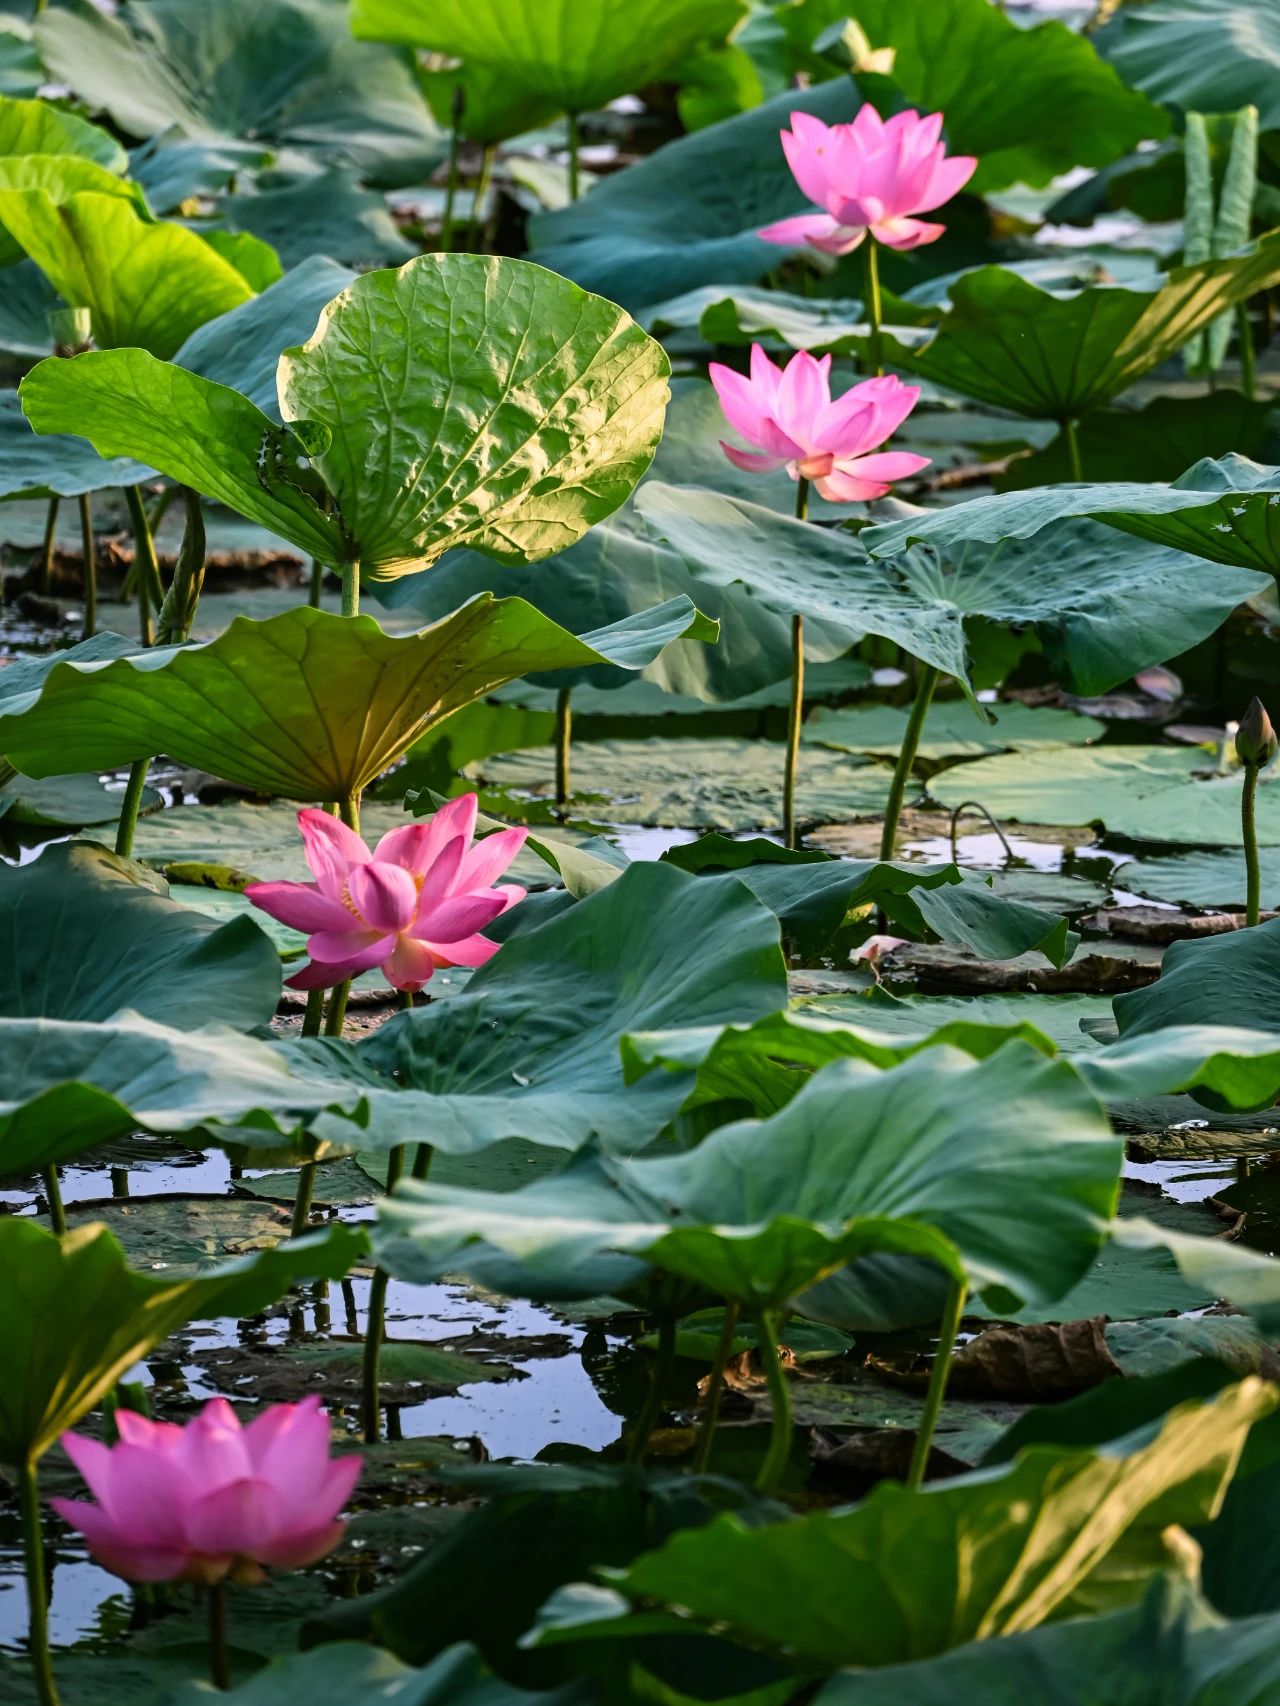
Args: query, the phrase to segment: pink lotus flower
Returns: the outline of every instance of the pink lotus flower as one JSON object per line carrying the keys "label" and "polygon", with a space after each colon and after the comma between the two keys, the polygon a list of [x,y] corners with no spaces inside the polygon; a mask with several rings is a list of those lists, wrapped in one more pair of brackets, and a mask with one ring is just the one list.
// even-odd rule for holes
{"label": "pink lotus flower", "polygon": [[851,124],[829,126],[805,112],[792,113],[792,130],[781,132],[782,144],[798,186],[826,211],[785,219],[763,228],[758,234],[769,242],[792,246],[807,244],[833,256],[844,255],[858,247],[869,229],[874,239],[894,249],[907,250],[938,240],[946,228],[910,217],[940,207],[961,189],[976,169],[975,157],[948,157],[940,138],[942,114],[923,117],[913,110],[900,113],[883,122],[871,104],[865,104]]}
{"label": "pink lotus flower", "polygon": [[749,453],[721,440],[725,454],[735,466],[749,472],[769,472],[785,466],[793,479],[810,479],[824,498],[833,501],[863,501],[885,496],[891,481],[908,477],[928,465],[930,459],[908,452],[872,453],[902,424],[921,394],[892,375],[861,381],[834,402],[829,393],[830,354],[818,360],[804,351],[793,356],[785,369],[778,369],[759,345],[752,345],[749,378],[717,362],[709,365],[709,374],[730,427],[761,450]]}
{"label": "pink lotus flower", "polygon": [[316,879],[315,883],[269,882],[250,885],[244,890],[251,902],[289,927],[308,932],[309,965],[287,981],[291,988],[308,989],[331,986],[377,966],[395,989],[419,991],[440,965],[481,966],[498,951],[498,944],[477,933],[525,895],[522,887],[493,885],[521,849],[528,831],[510,827],[472,845],[478,804],[474,794],[459,797],[440,808],[430,820],[397,828],[384,835],[373,850],[337,817],[311,807],[298,812],[308,864]]}
{"label": "pink lotus flower", "polygon": [[215,1397],[185,1426],[155,1423],[123,1409],[117,1412],[118,1443],[111,1447],[68,1431],[60,1441],[97,1500],[97,1504],[60,1498],[49,1500],[62,1519],[84,1536],[95,1562],[132,1582],[194,1581],[211,1586],[228,1579],[244,1584],[263,1581],[265,1568],[292,1570],[315,1562],[334,1549],[346,1527],[336,1516],[347,1501],[362,1466],[358,1454],[330,1459],[330,1424],[317,1396],[298,1403],[272,1405],[244,1429],[228,1401]]}

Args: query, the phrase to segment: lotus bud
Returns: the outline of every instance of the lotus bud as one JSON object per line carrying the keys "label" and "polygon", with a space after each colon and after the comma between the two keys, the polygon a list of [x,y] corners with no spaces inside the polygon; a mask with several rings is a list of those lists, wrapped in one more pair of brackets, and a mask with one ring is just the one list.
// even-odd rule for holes
{"label": "lotus bud", "polygon": [[54,346],[55,354],[61,357],[71,357],[89,350],[92,343],[92,311],[85,306],[50,311],[47,317],[50,335]]}
{"label": "lotus bud", "polygon": [[888,76],[892,74],[897,49],[890,47],[875,49],[865,31],[855,20],[847,18],[838,21],[820,34],[813,43],[813,51],[853,73],[876,73]]}
{"label": "lotus bud", "polygon": [[1259,769],[1264,768],[1276,757],[1280,744],[1267,712],[1259,699],[1255,696],[1237,728],[1235,739],[1235,752],[1241,764]]}

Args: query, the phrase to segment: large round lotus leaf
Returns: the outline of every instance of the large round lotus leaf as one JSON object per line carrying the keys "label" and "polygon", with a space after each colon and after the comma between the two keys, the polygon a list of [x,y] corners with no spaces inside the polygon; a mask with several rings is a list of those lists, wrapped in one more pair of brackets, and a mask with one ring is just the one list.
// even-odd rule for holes
{"label": "large round lotus leaf", "polygon": [[1083,1021],[1110,1021],[1112,1004],[1109,997],[1070,995],[993,995],[918,997],[891,1000],[852,995],[804,998],[799,1004],[800,1010],[816,1017],[835,1019],[866,1032],[914,1040],[941,1033],[943,1038],[976,1053],[968,1039],[951,1035],[955,1027],[994,1028],[1024,1034],[1029,1027],[1051,1040],[1063,1053],[1079,1053],[1097,1046],[1081,1027]]}
{"label": "large round lotus leaf", "polygon": [[[103,454],[135,454],[327,562],[359,561],[363,575],[378,580],[426,567],[452,547],[470,545],[505,563],[525,563],[562,551],[621,504],[649,464],[661,434],[669,365],[659,345],[615,306],[524,261],[464,255],[428,255],[394,272],[366,274],[329,304],[309,342],[282,355],[278,373],[281,411],[296,431],[284,432],[239,392],[154,361],[139,350],[92,353],[73,362],[44,362],[23,380],[23,407],[38,432],[79,431]],[[336,502],[332,516],[322,505],[320,475]]]}
{"label": "large round lotus leaf", "polygon": [[[1075,166],[1103,167],[1146,140],[1162,137],[1168,129],[1168,116],[1126,85],[1095,53],[1089,40],[1053,18],[1029,28],[987,0],[856,0],[804,0],[780,13],[785,29],[797,47],[808,50],[823,32],[853,16],[873,48],[892,52],[891,79],[908,104],[924,112],[945,112],[949,152],[979,156],[972,188],[983,192],[1013,184],[1043,185]],[[805,63],[829,76],[830,65],[812,56]]]}
{"label": "large round lotus leaf", "polygon": [[0,1264],[7,1276],[0,1329],[0,1459],[13,1466],[37,1459],[65,1429],[71,1427],[131,1368],[171,1332],[193,1318],[254,1313],[273,1302],[297,1280],[342,1278],[362,1249],[364,1234],[354,1227],[334,1227],[312,1237],[245,1257],[195,1277],[165,1278],[132,1271],[116,1238],[101,1223],[80,1227],[59,1238],[29,1220],[10,1216],[0,1222]]}
{"label": "large round lotus leaf", "polygon": [[[364,1706],[537,1706],[538,1696],[494,1677],[475,1649],[460,1643],[448,1647],[422,1669],[410,1669],[389,1652],[362,1641],[326,1643],[315,1651],[280,1656],[226,1696],[227,1706],[276,1706],[280,1700],[306,1699],[308,1706],[348,1706],[357,1699]],[[176,1688],[165,1696],[165,1706],[207,1706],[207,1685],[198,1683]],[[571,1706],[572,1692],[560,1691],[546,1697],[548,1706]],[[481,1365],[469,1378],[493,1378],[493,1372]]]}
{"label": "large round lotus leaf", "polygon": [[637,668],[672,638],[709,629],[685,599],[582,639],[568,633],[521,601],[481,597],[435,626],[407,636],[388,636],[369,617],[345,618],[302,606],[260,623],[237,617],[225,633],[201,645],[140,651],[104,664],[55,663],[38,686],[7,696],[0,680],[0,748],[23,774],[44,775],[119,767],[158,752],[261,792],[306,800],[334,800],[356,795],[436,722],[494,687],[529,670],[605,662]]}
{"label": "large round lotus leaf", "polygon": [[[1221,564],[1257,569],[1280,577],[1280,472],[1233,454],[1216,461],[1201,461],[1170,485],[1129,483],[1043,487],[978,498],[934,512],[927,511],[868,530],[863,540],[875,556],[893,554],[912,541],[927,541],[945,553],[964,542],[996,543],[1030,538],[1052,523],[1068,517],[1090,516],[1121,530]],[[1179,599],[1192,587],[1183,581]]]}
{"label": "large round lotus leaf", "polygon": [[[1065,709],[1029,706],[1016,701],[987,707],[996,719],[990,724],[979,723],[964,701],[934,701],[928,712],[917,753],[921,759],[974,758],[998,751],[1042,750],[1061,746],[1082,745],[1097,740],[1105,732],[1105,724]],[[808,717],[801,735],[806,743],[877,757],[895,758],[902,747],[909,710],[879,703],[850,707],[820,708]]]}
{"label": "large round lotus leaf", "polygon": [[1258,106],[1261,128],[1269,131],[1280,125],[1280,15],[1267,0],[1149,0],[1139,7],[1118,7],[1092,41],[1127,82],[1156,100],[1191,112],[1232,113],[1247,105]]}
{"label": "large round lotus leaf", "polygon": [[290,269],[310,258],[324,256],[362,272],[373,268],[400,265],[420,252],[403,234],[383,193],[365,187],[348,167],[333,166],[321,171],[295,175],[273,174],[256,191],[224,195],[216,205],[215,223],[200,229],[252,234],[276,251],[283,266]]}
{"label": "large round lotus leaf", "polygon": [[206,140],[254,138],[276,149],[302,150],[320,160],[356,164],[375,182],[420,183],[446,149],[422,99],[409,55],[392,48],[353,41],[345,0],[185,0],[146,0],[145,4],[127,3],[109,15],[84,0],[43,11],[34,28],[48,76],[68,86],[87,106],[105,111],[124,134],[144,139],[165,131]]}
{"label": "large round lotus leaf", "polygon": [[1103,693],[1145,666],[1172,658],[1215,631],[1233,608],[1268,585],[1256,572],[1206,576],[1184,554],[1145,545],[1120,548],[1104,529],[1077,523],[1029,545],[938,544],[935,550],[903,551],[888,562],[869,558],[862,538],[806,523],[702,489],[668,487],[649,480],[637,495],[637,508],[648,523],[680,552],[696,581],[718,586],[741,584],[769,608],[883,636],[969,686],[967,622],[1034,629],[1055,668],[1082,693]]}
{"label": "large round lotus leaf", "polygon": [[[1201,850],[1162,858],[1145,858],[1124,864],[1119,879],[1122,887],[1150,898],[1211,910],[1244,908],[1246,903],[1246,874],[1244,860],[1240,851],[1220,852]],[[1261,890],[1260,903],[1263,910],[1280,910],[1280,847],[1259,849]]]}
{"label": "large round lotus leaf", "polygon": [[545,98],[556,110],[578,113],[592,110],[679,69],[699,45],[722,41],[744,16],[745,0],[518,0],[514,5],[508,0],[354,0],[350,20],[357,37],[392,41],[474,62],[524,91]]}
{"label": "large round lotus leaf", "polygon": [[58,203],[44,190],[0,189],[0,222],[23,251],[32,258],[67,302],[90,310],[93,340],[102,348],[137,346],[163,359],[171,356],[197,327],[245,301],[254,293],[240,272],[202,239],[181,225],[143,219],[127,198],[80,190]]}
{"label": "large round lotus leaf", "polygon": [[66,435],[37,436],[22,412],[17,395],[11,391],[0,392],[0,499],[71,497],[108,488],[130,485],[154,478],[151,468],[127,458],[104,459],[82,438]]}
{"label": "large round lotus leaf", "polygon": [[[1111,746],[1092,749],[1062,749],[1048,759],[1036,753],[1016,753],[978,760],[932,778],[927,787],[932,797],[949,808],[968,800],[979,800],[1000,821],[1065,825],[1102,824],[1110,833],[1147,841],[1240,847],[1242,772],[1221,774],[1212,755],[1203,749],[1144,746]],[[1266,845],[1280,845],[1280,787],[1262,785],[1258,795],[1258,835]]]}
{"label": "large round lotus leaf", "polygon": [[[879,1251],[928,1257],[1005,1301],[1056,1296],[1083,1275],[1093,1257],[1116,1196],[1121,1150],[1099,1106],[1070,1068],[1014,1042],[979,1063],[950,1048],[928,1049],[886,1072],[849,1059],[826,1066],[773,1118],[722,1126],[686,1155],[625,1163],[589,1148],[557,1176],[504,1195],[412,1182],[383,1203],[375,1236],[380,1262],[402,1277],[420,1280],[459,1270],[523,1295],[572,1296],[634,1280],[648,1264],[755,1308],[776,1306],[857,1256]],[[1026,1213],[1014,1211],[1011,1191],[1026,1192]]]}
{"label": "large round lotus leaf", "polygon": [[[123,800],[123,788],[106,786],[96,774],[51,777],[37,780],[19,775],[0,785],[0,816],[11,825],[17,824],[48,828],[82,828],[117,824]],[[148,785],[143,790],[139,804],[143,812],[151,811],[162,803],[161,795]]]}
{"label": "large round lotus leaf", "polygon": [[932,337],[919,346],[888,339],[886,360],[937,384],[1022,415],[1066,421],[1104,404],[1170,356],[1232,306],[1280,280],[1280,233],[1272,233],[1241,254],[1174,269],[1157,291],[1095,285],[1073,296],[1057,296],[1000,267],[983,267],[963,275],[950,286],[951,308]]}
{"label": "large round lotus leaf", "polygon": [[1123,1036],[1143,1036],[1186,1025],[1239,1025],[1274,1031],[1280,1026],[1280,920],[1273,920],[1252,928],[1202,940],[1173,943],[1166,953],[1160,978],[1148,987],[1116,997],[1115,1016]]}
{"label": "large round lotus leaf", "polygon": [[576,204],[537,217],[531,222],[532,254],[541,263],[633,309],[657,303],[705,284],[754,283],[776,267],[783,252],[757,235],[762,225],[812,208],[795,181],[777,139],[793,111],[806,111],[829,123],[852,121],[862,101],[850,78],[840,78],[815,89],[789,91],[748,112],[676,140],[625,171],[607,177]]}
{"label": "large round lotus leaf", "polygon": [[166,898],[163,883],[136,865],[91,843],[59,843],[25,866],[0,868],[0,933],[9,944],[0,969],[0,1016],[105,1021],[129,1009],[179,1029],[198,1027],[213,1020],[247,1030],[271,1021],[280,993],[278,956],[260,930],[244,919],[219,928]]}
{"label": "large round lotus leaf", "polygon": [[[781,825],[784,749],[778,742],[719,739],[655,739],[574,743],[571,766],[572,803],[575,816],[644,825],[731,830],[775,830]],[[796,808],[798,821],[810,824],[840,821],[881,811],[888,793],[889,769],[813,747],[800,762]],[[485,758],[469,768],[471,779],[482,788],[512,795],[511,807],[518,812],[521,798],[553,796],[555,764],[553,748],[542,747]]]}

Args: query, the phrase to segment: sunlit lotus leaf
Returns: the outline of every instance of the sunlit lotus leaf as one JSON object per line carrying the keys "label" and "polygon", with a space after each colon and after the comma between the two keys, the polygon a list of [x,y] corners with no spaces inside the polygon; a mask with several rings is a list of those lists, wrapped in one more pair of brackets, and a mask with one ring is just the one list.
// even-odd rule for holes
{"label": "sunlit lotus leaf", "polygon": [[116,173],[124,173],[129,158],[120,143],[105,130],[61,106],[39,99],[15,99],[0,95],[0,156],[53,155],[75,156],[92,161]]}
{"label": "sunlit lotus leaf", "polygon": [[724,39],[745,14],[744,0],[542,0],[513,7],[502,0],[353,0],[351,26],[358,37],[396,42],[473,62],[553,104],[553,111],[590,112],[679,68],[695,47]]}
{"label": "sunlit lotus leaf", "polygon": [[0,1220],[0,1262],[7,1277],[0,1329],[0,1461],[15,1466],[40,1458],[63,1430],[74,1425],[128,1370],[176,1328],[197,1317],[252,1314],[276,1300],[295,1280],[342,1278],[365,1246],[365,1234],[356,1227],[336,1226],[304,1240],[256,1253],[194,1277],[177,1279],[131,1270],[114,1235],[101,1223],[90,1223],[58,1238],[31,1220],[10,1216]]}
{"label": "sunlit lotus leaf", "polygon": [[[145,196],[138,186],[119,176],[116,168],[76,153],[0,155],[0,193],[25,192],[29,195],[43,195],[56,207],[80,193],[89,192],[126,200],[145,221],[152,218]],[[24,246],[0,218],[0,265],[9,266],[23,258]]]}
{"label": "sunlit lotus leaf", "polygon": [[127,458],[104,459],[83,439],[69,435],[37,436],[22,412],[16,392],[0,392],[0,498],[43,498],[69,496],[132,484],[155,477],[147,466]]}
{"label": "sunlit lotus leaf", "polygon": [[495,687],[529,671],[603,662],[638,668],[672,639],[685,635],[714,637],[714,629],[685,598],[579,639],[520,601],[479,597],[447,619],[415,634],[390,636],[370,617],[346,618],[302,606],[262,622],[237,617],[223,634],[201,645],[148,649],[105,663],[56,662],[40,684],[7,696],[0,680],[0,749],[21,773],[36,776],[115,768],[158,752],[261,792],[306,800],[334,800],[356,795],[436,722]]}

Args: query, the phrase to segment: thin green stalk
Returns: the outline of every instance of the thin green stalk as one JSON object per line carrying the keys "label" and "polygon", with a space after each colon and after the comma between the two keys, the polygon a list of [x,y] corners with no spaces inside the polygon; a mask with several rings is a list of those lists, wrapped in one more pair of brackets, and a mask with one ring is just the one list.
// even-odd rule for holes
{"label": "thin green stalk", "polygon": [[1083,483],[1084,478],[1077,423],[1074,419],[1068,419],[1063,424],[1063,433],[1065,440],[1071,480],[1074,483]]}
{"label": "thin green stalk", "polygon": [[152,607],[158,611],[164,605],[165,591],[153,538],[141,492],[136,484],[124,488],[134,539],[134,563],[140,612]]}
{"label": "thin green stalk", "polygon": [[693,1473],[702,1474],[708,1469],[723,1393],[725,1370],[732,1348],[741,1306],[735,1301],[726,1307],[721,1333],[716,1349],[704,1404],[704,1409],[693,1464]]}
{"label": "thin green stalk", "polygon": [[490,185],[495,148],[493,144],[487,144],[483,147],[480,169],[473,187],[472,220],[476,252],[484,252],[487,221],[482,209]]}
{"label": "thin green stalk", "polygon": [[[331,990],[324,1026],[324,1035],[341,1038],[352,979],[346,979]],[[339,815],[348,828],[358,834],[360,827],[360,798],[357,794],[339,802]],[[344,614],[355,613],[345,609],[347,601],[347,574],[344,569]],[[353,578],[354,584],[358,588],[358,570]]]}
{"label": "thin green stalk", "polygon": [[[385,1330],[385,1303],[389,1277],[383,1269],[377,1267],[372,1278],[362,1364],[362,1426],[365,1443],[376,1443],[380,1436],[379,1371],[380,1352]],[[403,1171],[405,1148],[402,1144],[389,1152],[386,1188],[388,1194],[392,1193]]]}
{"label": "thin green stalk", "polygon": [[210,1675],[214,1688],[226,1692],[230,1687],[230,1676],[227,1631],[227,1592],[226,1581],[221,1581],[208,1588],[209,1602],[209,1629]]}
{"label": "thin green stalk", "polygon": [[142,800],[145,790],[151,758],[141,758],[132,763],[122,802],[115,843],[115,853],[126,858],[131,855]]}
{"label": "thin green stalk", "polygon": [[49,1165],[42,1170],[42,1176],[49,1208],[51,1230],[61,1238],[67,1231],[67,1222],[55,1165]]}
{"label": "thin green stalk", "polygon": [[568,177],[569,202],[577,202],[580,194],[580,135],[579,116],[571,111],[567,116],[569,151]]}
{"label": "thin green stalk", "polygon": [[[793,614],[791,626],[791,671],[783,798],[784,840],[789,849],[797,846],[795,803],[798,774],[801,731],[804,713],[804,624],[802,615]],[[795,512],[797,520],[807,520],[809,484],[808,479],[800,478],[797,483]]]}
{"label": "thin green stalk", "polygon": [[770,1444],[755,1483],[757,1490],[768,1492],[776,1486],[786,1469],[791,1447],[793,1422],[790,1388],[778,1354],[777,1338],[778,1318],[773,1311],[763,1311],[759,1317],[759,1352],[770,1398],[772,1416]]}
{"label": "thin green stalk", "polygon": [[417,1144],[411,1170],[411,1177],[419,1182],[424,1181],[428,1178],[434,1156],[434,1145],[424,1142]]}
{"label": "thin green stalk", "polygon": [[1244,778],[1242,798],[1242,825],[1246,870],[1246,925],[1253,926],[1259,922],[1260,910],[1260,873],[1256,826],[1256,792],[1260,766],[1248,764],[1244,768]]}
{"label": "thin green stalk", "polygon": [[84,618],[82,638],[89,639],[96,631],[97,571],[91,496],[87,493],[81,495],[78,500],[83,556]]}
{"label": "thin green stalk", "polygon": [[884,374],[881,327],[883,314],[878,262],[878,243],[868,234],[865,240],[866,308],[869,329],[867,363],[871,375],[878,377]]}
{"label": "thin green stalk", "polygon": [[59,1699],[53,1675],[48,1630],[45,1568],[42,1529],[42,1512],[35,1464],[28,1461],[18,1467],[24,1551],[24,1561],[29,1607],[28,1640],[29,1656],[38,1699],[42,1706],[59,1706]]}
{"label": "thin green stalk", "polygon": [[345,616],[356,616],[359,612],[360,582],[360,567],[357,560],[344,563],[342,570],[342,591],[341,614]]}
{"label": "thin green stalk", "polygon": [[572,688],[566,687],[558,690],[555,705],[555,808],[562,816],[567,810],[571,781],[572,703]]}
{"label": "thin green stalk", "polygon": [[313,608],[320,608],[322,603],[323,580],[325,571],[324,566],[318,558],[313,558],[311,564],[309,584],[308,605]]}
{"label": "thin green stalk", "polygon": [[182,487],[185,512],[184,530],[171,583],[160,607],[157,624],[159,644],[182,644],[188,639],[198,608],[206,567],[206,533],[200,495],[189,487]]}
{"label": "thin green stalk", "polygon": [[882,861],[891,861],[894,855],[898,824],[906,788],[916,756],[924,723],[941,672],[933,665],[922,665],[915,697],[891,782],[884,818],[879,856]]}
{"label": "thin green stalk", "polygon": [[660,1410],[663,1393],[666,1389],[675,1355],[676,1337],[676,1316],[669,1310],[660,1318],[658,1330],[658,1349],[648,1389],[627,1448],[626,1462],[637,1466],[643,1462],[649,1438]]}
{"label": "thin green stalk", "polygon": [[950,1282],[938,1349],[930,1376],[923,1412],[906,1481],[907,1488],[914,1491],[922,1484],[928,1463],[934,1432],[944,1397],[949,1370],[968,1293],[967,1282],[962,1278],[953,1277]]}
{"label": "thin green stalk", "polygon": [[462,123],[465,105],[465,91],[459,84],[453,92],[448,176],[442,220],[440,247],[442,252],[448,253],[452,251],[454,211],[459,178],[459,160],[462,137]]}
{"label": "thin green stalk", "polygon": [[[317,1162],[305,1162],[300,1169],[292,1212],[290,1237],[301,1236],[309,1226],[317,1168]],[[301,1032],[302,1038],[320,1035],[324,1013],[325,993],[323,988],[313,988],[308,994]]]}
{"label": "thin green stalk", "polygon": [[56,553],[56,525],[59,511],[60,499],[54,496],[49,503],[37,579],[37,590],[46,595],[51,591],[53,569]]}
{"label": "thin green stalk", "polygon": [[1256,400],[1256,369],[1254,345],[1247,302],[1241,302],[1236,309],[1241,369],[1241,382],[1244,395],[1251,401]]}

